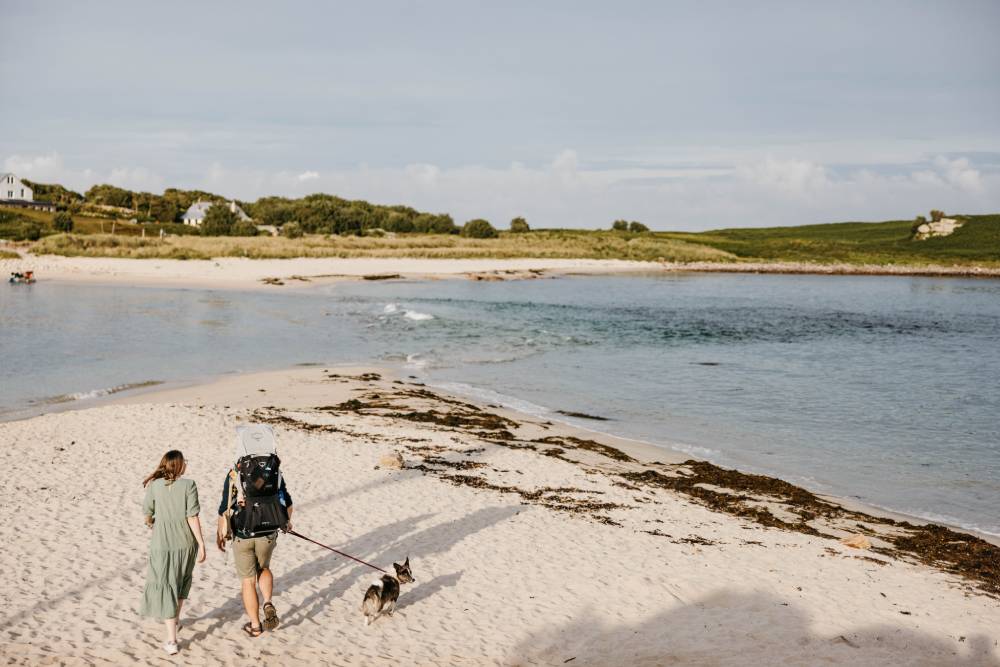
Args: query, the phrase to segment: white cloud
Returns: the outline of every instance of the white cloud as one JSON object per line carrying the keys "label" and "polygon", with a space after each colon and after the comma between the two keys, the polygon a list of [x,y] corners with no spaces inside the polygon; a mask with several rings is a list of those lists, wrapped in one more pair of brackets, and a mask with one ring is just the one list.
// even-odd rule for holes
{"label": "white cloud", "polygon": [[11,172],[34,181],[45,181],[63,177],[66,173],[62,159],[59,154],[54,152],[46,155],[30,156],[13,155],[4,159],[4,171]]}
{"label": "white cloud", "polygon": [[934,161],[935,165],[942,171],[946,180],[953,185],[965,190],[978,191],[982,190],[982,181],[980,172],[972,167],[966,158],[960,158],[952,160],[939,155]]}
{"label": "white cloud", "polygon": [[101,183],[107,183],[130,189],[143,191],[162,192],[165,186],[165,178],[143,166],[122,166],[103,171],[90,168],[74,168],[66,165],[61,155],[55,151],[46,155],[32,156],[12,155],[4,159],[4,170],[13,172],[19,176],[38,182],[49,183],[59,183],[73,190],[84,191],[93,185]]}
{"label": "white cloud", "polygon": [[[272,174],[212,169],[208,181],[214,189],[248,199],[269,193],[296,196],[320,191],[382,203],[404,203],[425,211],[450,212],[459,222],[482,215],[501,225],[516,215],[526,215],[534,227],[607,227],[616,217],[641,220],[658,229],[704,229],[731,226],[798,224],[843,220],[872,220],[909,217],[936,207],[952,212],[1000,210],[1000,174],[980,173],[964,160],[935,160],[911,172],[862,167],[844,175],[811,160],[766,157],[736,165],[673,168],[660,166],[588,169],[574,150],[560,151],[549,164],[533,168],[516,162],[503,169],[473,165],[447,168],[421,163],[398,168],[362,167],[330,171],[304,185],[286,171]],[[268,192],[256,189],[262,184]]]}
{"label": "white cloud", "polygon": [[744,180],[768,190],[772,190],[794,196],[804,196],[829,187],[830,181],[824,166],[805,160],[786,159],[782,160],[769,156],[762,161],[747,165],[742,165],[737,171],[737,175]]}
{"label": "white cloud", "polygon": [[459,222],[481,215],[502,226],[514,216],[525,215],[534,227],[606,227],[616,218],[641,220],[655,229],[692,229],[906,218],[936,207],[952,213],[1000,211],[1000,173],[981,170],[964,158],[934,157],[908,169],[900,165],[871,165],[844,171],[813,160],[769,153],[754,160],[745,157],[738,162],[701,164],[687,158],[673,167],[669,160],[626,163],[628,167],[589,167],[574,149],[561,150],[547,165],[531,166],[515,162],[504,168],[475,165],[447,167],[424,163],[390,168],[362,165],[349,169],[270,172],[246,167],[232,168],[214,161],[198,176],[179,183],[142,167],[120,167],[107,170],[68,167],[58,153],[35,156],[14,155],[3,160],[4,168],[37,180],[62,183],[79,191],[101,182],[154,191],[169,186],[204,189],[247,200],[266,195],[301,196],[319,191],[386,204],[404,203],[422,210],[451,213]]}

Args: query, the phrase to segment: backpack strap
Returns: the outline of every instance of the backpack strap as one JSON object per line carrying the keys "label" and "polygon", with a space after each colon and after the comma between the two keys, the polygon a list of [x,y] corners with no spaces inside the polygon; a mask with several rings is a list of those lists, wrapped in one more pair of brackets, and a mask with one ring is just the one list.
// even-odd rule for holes
{"label": "backpack strap", "polygon": [[242,489],[235,467],[229,471],[228,479],[229,481],[229,492],[227,500],[226,510],[224,514],[226,526],[226,534],[225,538],[227,541],[233,539],[233,533],[231,523],[231,518],[233,511],[233,504],[234,500],[239,501],[242,495]]}
{"label": "backpack strap", "polygon": [[242,507],[245,503],[245,498],[243,486],[240,480],[238,472],[235,467],[230,471],[231,485],[231,490],[235,484],[237,502]]}

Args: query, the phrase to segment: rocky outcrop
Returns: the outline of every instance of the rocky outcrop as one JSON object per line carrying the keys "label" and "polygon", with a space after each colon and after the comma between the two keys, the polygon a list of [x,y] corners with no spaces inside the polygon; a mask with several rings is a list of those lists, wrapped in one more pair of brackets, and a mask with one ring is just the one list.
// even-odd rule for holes
{"label": "rocky outcrop", "polygon": [[936,221],[924,222],[916,227],[914,237],[915,240],[924,240],[928,238],[947,236],[951,234],[957,229],[962,226],[963,221],[947,218],[942,218]]}

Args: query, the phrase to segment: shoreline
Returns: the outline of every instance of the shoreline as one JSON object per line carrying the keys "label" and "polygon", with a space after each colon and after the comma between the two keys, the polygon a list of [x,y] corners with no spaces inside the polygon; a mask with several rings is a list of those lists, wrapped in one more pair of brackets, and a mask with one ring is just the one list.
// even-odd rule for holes
{"label": "shoreline", "polygon": [[[857,513],[774,478],[731,471],[641,443],[612,438],[546,419],[476,403],[366,365],[320,365],[218,377],[210,382],[100,399],[100,405],[0,424],[0,435],[9,445],[13,501],[0,507],[4,543],[0,566],[13,571],[7,617],[0,630],[0,655],[13,665],[65,659],[101,663],[156,659],[159,627],[136,616],[145,570],[148,535],[139,517],[140,481],[165,449],[182,448],[200,492],[203,524],[211,537],[220,477],[231,463],[233,427],[248,420],[272,424],[295,506],[296,531],[384,567],[409,555],[417,583],[402,590],[399,613],[366,629],[356,609],[372,574],[358,565],[281,535],[273,563],[281,627],[252,643],[240,634],[242,610],[232,563],[212,548],[207,562],[197,568],[180,644],[186,660],[203,664],[246,662],[281,655],[288,662],[337,662],[341,664],[579,664],[815,664],[1000,664],[995,632],[1000,623],[1000,578],[977,566],[995,567],[997,548],[966,534]],[[74,462],[89,461],[87,476]],[[16,520],[30,510],[31,523]]]}
{"label": "shoreline", "polygon": [[[353,375],[378,374],[394,382],[403,380],[399,371],[393,367],[359,363],[315,364],[275,370],[235,373],[206,377],[172,386],[150,386],[119,396],[113,395],[96,399],[97,404],[130,404],[184,402],[193,396],[202,401],[210,392],[222,397],[222,402],[244,406],[263,404],[247,387],[255,383],[265,383],[275,380],[291,379],[293,384],[299,376],[307,376],[318,368],[335,370],[341,374]],[[436,394],[469,403],[480,408],[523,423],[550,423],[567,435],[592,439],[617,448],[637,459],[649,462],[681,463],[686,460],[708,461],[703,458],[662,445],[592,429],[562,420],[557,416],[542,417],[497,404],[490,404],[476,398],[433,385],[425,385]],[[919,525],[937,525],[973,536],[1000,547],[1000,536],[962,526],[934,520],[876,506],[859,500],[833,494],[811,491],[817,496],[850,510],[882,518],[908,522]],[[423,382],[405,382],[424,386]]]}
{"label": "shoreline", "polygon": [[[295,378],[308,374],[318,368],[334,369],[342,373],[360,375],[375,373],[401,382],[402,374],[400,369],[389,366],[352,362],[330,363],[313,362],[286,368],[213,374],[185,380],[145,383],[100,395],[39,406],[12,417],[0,417],[0,425],[39,418],[47,415],[93,409],[106,405],[160,404],[173,402],[186,403],[193,398],[207,401],[208,392],[216,392],[212,400],[219,404],[225,402],[244,406],[257,404],[254,394],[246,390],[246,386],[255,382],[267,382],[277,378]],[[427,385],[435,394],[471,403],[483,409],[526,423],[543,422],[557,426],[568,435],[593,439],[617,448],[640,460],[679,464],[688,459],[709,463],[707,459],[663,445],[618,435],[569,422],[557,414],[542,416],[528,413],[435,385]],[[937,525],[978,538],[1000,547],[1000,536],[957,524],[906,513],[872,504],[855,498],[817,491],[809,491],[818,497],[852,511],[917,525]],[[780,478],[765,474],[761,475],[787,483]],[[420,386],[426,386],[421,382],[414,382]]]}
{"label": "shoreline", "polygon": [[26,253],[21,259],[0,259],[0,272],[4,275],[17,271],[34,270],[39,280],[44,282],[179,288],[283,290],[313,287],[351,280],[399,280],[464,279],[486,281],[532,279],[563,276],[675,273],[727,273],[756,274],[909,276],[934,277],[1000,278],[1000,267],[825,264],[802,262],[743,262],[735,263],[701,262],[682,263],[617,260],[525,258],[511,259],[335,258],[264,259],[220,258],[213,260],[139,259],[89,257],[35,256]]}

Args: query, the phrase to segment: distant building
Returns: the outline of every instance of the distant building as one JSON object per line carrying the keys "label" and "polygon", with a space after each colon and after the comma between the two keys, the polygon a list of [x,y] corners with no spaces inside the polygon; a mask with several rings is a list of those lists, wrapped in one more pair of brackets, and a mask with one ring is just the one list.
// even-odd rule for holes
{"label": "distant building", "polygon": [[0,178],[0,200],[5,201],[20,201],[29,202],[33,201],[33,190],[19,179],[12,173],[4,173]]}
{"label": "distant building", "polygon": [[[199,227],[204,220],[208,210],[212,206],[218,202],[211,202],[202,201],[192,204],[182,216],[183,224]],[[250,218],[234,201],[230,201],[228,205],[231,211],[237,215],[240,220],[249,222]]]}

